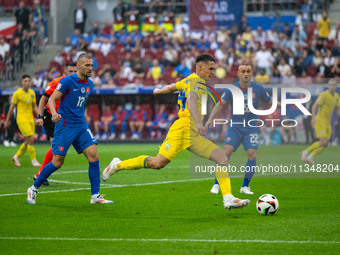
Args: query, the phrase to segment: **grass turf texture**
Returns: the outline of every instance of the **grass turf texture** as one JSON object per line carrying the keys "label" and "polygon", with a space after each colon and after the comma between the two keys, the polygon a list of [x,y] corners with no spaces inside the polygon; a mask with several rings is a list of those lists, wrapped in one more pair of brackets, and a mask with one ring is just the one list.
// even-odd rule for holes
{"label": "grass turf texture", "polygon": [[[22,167],[18,168],[9,160],[17,149],[1,147],[0,186],[1,215],[0,220],[0,254],[202,254],[336,254],[340,249],[339,220],[339,189],[340,179],[310,178],[254,178],[250,183],[255,195],[238,194],[243,178],[232,178],[232,187],[234,195],[241,198],[249,198],[251,202],[248,208],[226,212],[223,207],[221,195],[214,195],[209,192],[214,180],[200,180],[190,179],[189,158],[190,154],[186,151],[181,153],[164,169],[159,171],[151,170],[127,171],[119,173],[102,185],[101,194],[107,194],[105,198],[114,200],[115,204],[105,205],[91,205],[87,169],[88,165],[84,155],[77,155],[72,147],[69,152],[63,167],[50,177],[51,180],[70,182],[74,183],[51,182],[51,187],[42,187],[37,197],[37,205],[29,205],[26,201],[26,190],[32,183],[33,176],[37,169],[32,167],[26,154],[21,159]],[[157,155],[158,145],[112,145],[98,145],[101,169],[104,169],[114,156],[125,159],[142,154]],[[258,163],[286,163],[301,164],[299,152],[306,146],[270,146],[259,149]],[[266,193],[274,194],[279,199],[280,209],[275,216],[262,216],[256,210],[255,206],[257,198]],[[340,147],[330,147],[317,158],[317,162],[339,164]],[[241,149],[233,155],[231,162],[235,165],[246,164],[246,153]],[[41,162],[48,147],[47,145],[36,145],[37,159]],[[130,186],[143,183],[169,182],[165,184]],[[170,182],[177,180],[190,180],[186,182]],[[112,185],[126,185],[117,188]],[[18,195],[2,196],[17,193]]]}

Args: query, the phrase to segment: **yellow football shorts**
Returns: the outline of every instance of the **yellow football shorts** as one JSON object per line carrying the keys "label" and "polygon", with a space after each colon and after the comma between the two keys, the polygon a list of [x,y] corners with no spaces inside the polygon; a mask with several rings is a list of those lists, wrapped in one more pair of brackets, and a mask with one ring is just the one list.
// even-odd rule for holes
{"label": "yellow football shorts", "polygon": [[330,140],[331,134],[331,124],[325,124],[322,122],[316,122],[315,126],[314,126],[316,133],[316,137],[318,138],[323,137],[327,139],[328,140]]}
{"label": "yellow football shorts", "polygon": [[193,130],[185,119],[177,119],[170,128],[166,137],[159,149],[159,153],[171,161],[171,160],[175,158],[177,154],[185,149],[187,149],[201,157],[209,159],[210,155],[213,150],[217,148],[217,145],[216,145],[207,139],[199,135],[196,130]]}
{"label": "yellow football shorts", "polygon": [[20,131],[24,137],[33,136],[35,132],[35,127],[34,122],[19,122],[18,124],[17,122]]}

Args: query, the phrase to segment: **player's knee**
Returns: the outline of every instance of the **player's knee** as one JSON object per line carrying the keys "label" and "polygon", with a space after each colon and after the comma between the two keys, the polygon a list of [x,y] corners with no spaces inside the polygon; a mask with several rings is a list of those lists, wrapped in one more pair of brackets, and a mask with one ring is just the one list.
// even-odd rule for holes
{"label": "player's knee", "polygon": [[60,159],[53,159],[52,162],[55,167],[59,169],[60,168],[61,168],[64,162],[64,160]]}
{"label": "player's knee", "polygon": [[257,155],[256,151],[249,151],[248,154],[248,159],[251,160],[256,160],[256,153]]}
{"label": "player's knee", "polygon": [[321,140],[320,142],[320,146],[324,147],[325,148],[329,147],[328,146],[328,140]]}

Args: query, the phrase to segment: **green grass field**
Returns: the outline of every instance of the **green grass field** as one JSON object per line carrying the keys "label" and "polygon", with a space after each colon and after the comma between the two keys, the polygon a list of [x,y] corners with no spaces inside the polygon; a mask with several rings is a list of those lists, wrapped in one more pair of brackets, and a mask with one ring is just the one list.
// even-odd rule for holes
{"label": "green grass field", "polygon": [[[83,155],[77,155],[73,148],[70,149],[63,167],[50,177],[51,186],[47,187],[42,186],[37,197],[37,205],[29,205],[26,201],[26,191],[33,181],[33,176],[37,170],[30,165],[28,154],[22,157],[20,168],[15,167],[10,159],[17,149],[0,146],[0,199],[1,205],[0,226],[0,254],[335,254],[340,252],[340,209],[340,178],[254,178],[250,185],[256,195],[248,196],[238,194],[243,178],[231,178],[234,195],[241,198],[248,198],[252,201],[247,208],[226,212],[223,207],[221,195],[210,194],[213,179],[190,179],[190,154],[186,151],[181,153],[175,160],[162,170],[145,170],[120,172],[101,186],[101,193],[106,194],[106,198],[114,200],[115,204],[97,205],[90,204],[90,187],[87,172],[88,163]],[[114,156],[125,159],[142,154],[157,155],[158,145],[131,144],[119,145],[98,145],[101,169],[104,169]],[[304,146],[269,146],[260,148],[257,163],[300,164],[299,155]],[[279,199],[280,209],[275,216],[261,216],[255,208],[257,198],[264,193],[274,194]],[[330,163],[340,165],[340,147],[331,147],[316,159],[318,163]],[[246,153],[241,148],[233,156],[230,163],[238,166],[246,163]],[[49,145],[36,145],[37,159],[41,162]]]}

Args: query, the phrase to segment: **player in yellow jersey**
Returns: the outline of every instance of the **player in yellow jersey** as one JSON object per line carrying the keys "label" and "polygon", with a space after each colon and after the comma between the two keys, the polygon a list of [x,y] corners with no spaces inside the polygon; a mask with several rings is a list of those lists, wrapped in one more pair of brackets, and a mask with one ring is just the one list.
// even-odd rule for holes
{"label": "player in yellow jersey", "polygon": [[[301,159],[304,163],[314,164],[314,157],[321,153],[328,145],[331,135],[331,116],[334,110],[336,109],[338,115],[340,116],[340,102],[339,95],[336,91],[337,87],[337,83],[335,79],[330,79],[328,83],[328,89],[320,94],[317,99],[312,108],[312,117],[311,124],[314,128],[316,133],[316,137],[320,140],[315,142],[309,147],[305,150],[301,152]],[[318,112],[316,116],[316,114],[318,108]]]}
{"label": "player in yellow jersey", "polygon": [[103,172],[102,177],[103,181],[106,181],[115,173],[122,170],[129,170],[145,168],[160,169],[164,167],[174,159],[178,153],[186,149],[200,156],[214,161],[217,165],[216,177],[220,185],[223,197],[223,204],[226,210],[245,207],[249,204],[249,200],[242,200],[234,197],[231,192],[230,179],[228,175],[227,168],[228,158],[220,148],[204,137],[207,133],[207,128],[205,128],[202,122],[204,116],[200,113],[201,103],[201,97],[205,90],[204,83],[214,75],[215,65],[215,59],[207,54],[201,54],[196,59],[196,72],[175,84],[171,84],[159,89],[153,91],[153,95],[168,94],[179,90],[178,101],[179,110],[178,113],[179,119],[175,121],[169,130],[165,139],[160,147],[158,155],[154,157],[144,155],[134,158],[122,161],[115,157]]}
{"label": "player in yellow jersey", "polygon": [[16,107],[17,114],[16,119],[19,129],[25,139],[25,141],[20,147],[16,154],[12,157],[12,161],[14,162],[16,166],[20,166],[19,158],[27,151],[28,151],[33,166],[40,167],[40,163],[36,159],[36,155],[34,145],[33,147],[34,141],[35,127],[34,122],[33,111],[38,114],[38,109],[36,103],[36,96],[33,90],[30,89],[31,79],[29,75],[22,75],[21,82],[22,88],[18,89],[13,95],[11,103],[6,119],[4,126],[6,130],[10,124],[10,119],[13,113],[14,108]]}

